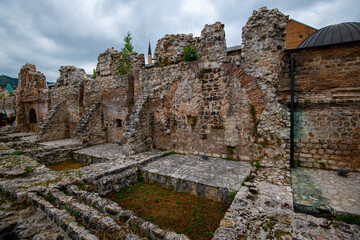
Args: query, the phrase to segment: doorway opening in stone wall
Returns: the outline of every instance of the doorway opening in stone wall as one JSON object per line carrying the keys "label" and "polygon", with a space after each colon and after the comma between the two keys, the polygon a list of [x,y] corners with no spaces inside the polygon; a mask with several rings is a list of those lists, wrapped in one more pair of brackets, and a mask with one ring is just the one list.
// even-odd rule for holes
{"label": "doorway opening in stone wall", "polygon": [[35,112],[34,108],[31,108],[29,112],[29,131],[34,132],[36,132],[37,128],[37,119],[36,110]]}

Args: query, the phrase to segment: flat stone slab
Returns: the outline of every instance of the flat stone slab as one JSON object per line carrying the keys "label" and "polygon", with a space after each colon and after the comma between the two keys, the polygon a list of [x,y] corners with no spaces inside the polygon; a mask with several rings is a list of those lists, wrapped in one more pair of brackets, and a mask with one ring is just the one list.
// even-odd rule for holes
{"label": "flat stone slab", "polygon": [[360,216],[360,172],[350,172],[347,177],[342,176],[338,175],[336,171],[331,171],[315,169],[308,169],[315,183],[319,186],[322,191],[324,197],[329,199],[329,205],[333,208],[335,212],[344,213],[348,213]]}
{"label": "flat stone slab", "polygon": [[17,133],[7,134],[8,137],[13,138],[18,138],[30,136],[37,135],[37,133],[33,132],[19,132]]}
{"label": "flat stone slab", "polygon": [[75,145],[80,145],[81,143],[80,141],[73,138],[68,138],[64,139],[56,140],[52,141],[39,143],[41,145],[51,147],[59,147]]}
{"label": "flat stone slab", "polygon": [[200,156],[188,155],[179,155],[176,154],[164,157],[156,161],[150,163],[140,169],[143,171],[185,180],[204,184],[209,186],[225,188],[237,191],[241,188],[241,185],[247,175],[248,176],[252,167],[249,163],[237,161],[229,161],[221,159],[211,158],[207,160],[202,159]]}
{"label": "flat stone slab", "polygon": [[107,144],[102,144],[89,147],[78,150],[73,153],[85,155],[97,158],[112,160],[113,160],[126,157],[122,152],[122,147],[117,144],[109,143],[105,143]]}
{"label": "flat stone slab", "polygon": [[31,142],[34,142],[38,140],[38,135],[36,134],[37,135],[33,135],[22,137],[21,136],[20,140]]}
{"label": "flat stone slab", "polygon": [[310,210],[309,213],[317,213],[313,211],[323,212],[327,209],[336,213],[343,213],[356,215],[360,216],[360,173],[351,171],[347,177],[339,176],[336,171],[331,171],[318,169],[296,168],[291,171],[292,181],[292,186],[294,194],[294,200],[295,208],[297,204],[302,208]]}

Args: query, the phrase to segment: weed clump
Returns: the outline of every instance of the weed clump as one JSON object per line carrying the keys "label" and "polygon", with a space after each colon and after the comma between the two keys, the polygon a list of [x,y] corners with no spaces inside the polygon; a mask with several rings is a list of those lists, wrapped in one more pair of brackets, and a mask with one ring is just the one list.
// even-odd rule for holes
{"label": "weed clump", "polygon": [[187,46],[189,47],[185,47],[183,48],[184,54],[184,59],[187,63],[188,62],[192,61],[197,60],[197,52],[196,48],[192,46]]}

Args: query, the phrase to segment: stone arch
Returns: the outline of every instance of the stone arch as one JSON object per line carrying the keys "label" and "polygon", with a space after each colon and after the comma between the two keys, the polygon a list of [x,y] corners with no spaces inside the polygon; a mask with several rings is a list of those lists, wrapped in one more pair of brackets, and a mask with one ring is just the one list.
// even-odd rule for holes
{"label": "stone arch", "polygon": [[29,122],[30,124],[35,123],[36,125],[37,121],[37,115],[35,110],[33,109],[35,108],[31,108],[29,112]]}
{"label": "stone arch", "polygon": [[267,102],[264,94],[257,82],[257,79],[246,73],[237,66],[234,64],[226,64],[225,67],[226,72],[240,81],[241,85],[245,90],[247,94],[250,101],[254,108],[259,117],[265,108],[267,103]]}

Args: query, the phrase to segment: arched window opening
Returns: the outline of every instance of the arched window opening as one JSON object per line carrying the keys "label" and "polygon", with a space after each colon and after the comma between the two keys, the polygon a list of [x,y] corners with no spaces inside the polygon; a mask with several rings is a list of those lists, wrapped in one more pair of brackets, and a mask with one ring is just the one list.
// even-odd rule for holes
{"label": "arched window opening", "polygon": [[31,123],[37,123],[37,120],[36,111],[32,108],[29,113],[30,124]]}

